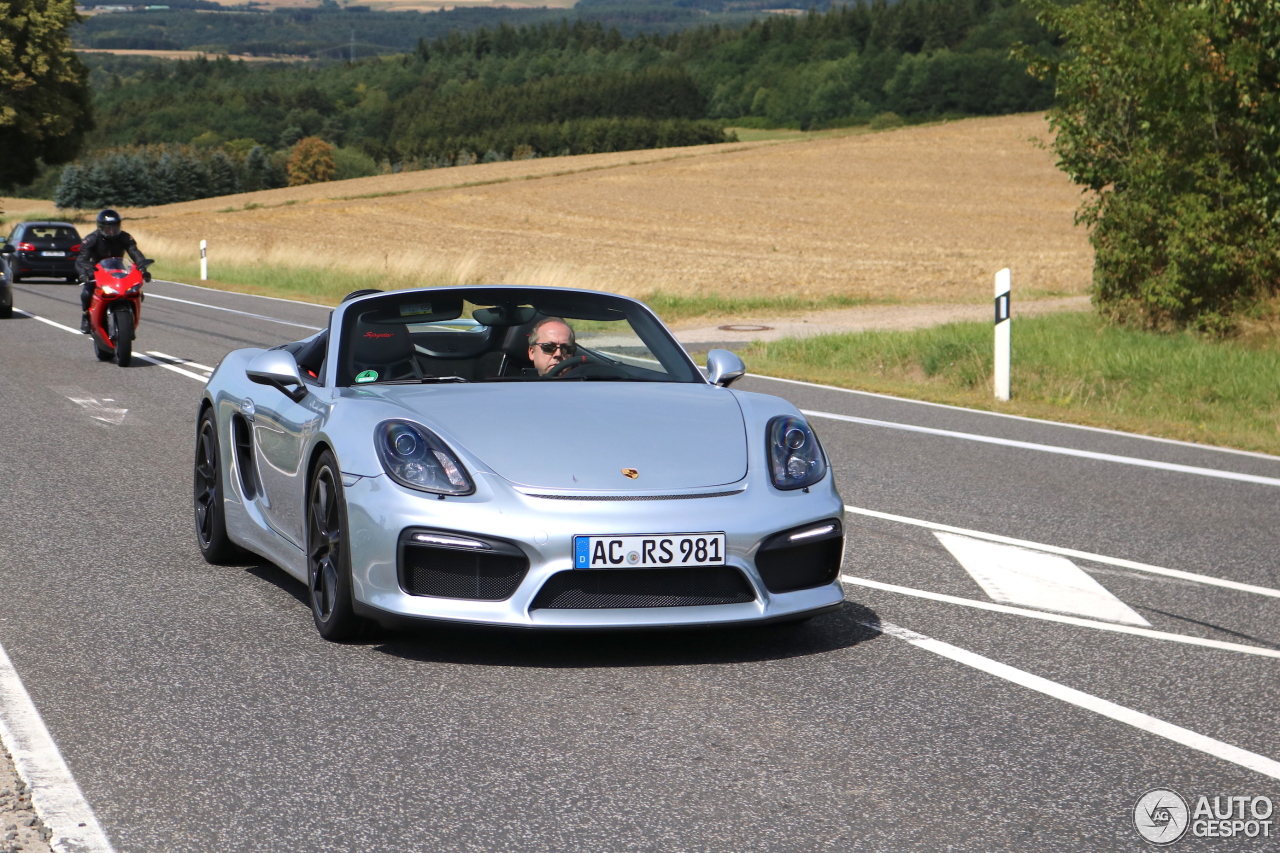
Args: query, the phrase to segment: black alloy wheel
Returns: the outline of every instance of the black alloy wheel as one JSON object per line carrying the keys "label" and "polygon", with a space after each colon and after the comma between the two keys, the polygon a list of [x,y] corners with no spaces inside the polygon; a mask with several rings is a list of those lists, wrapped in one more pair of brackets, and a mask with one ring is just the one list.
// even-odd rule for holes
{"label": "black alloy wheel", "polygon": [[221,473],[220,452],[215,416],[211,407],[202,412],[198,423],[193,482],[194,516],[198,545],[205,562],[216,565],[224,565],[240,561],[248,554],[231,540],[227,534],[224,504],[224,491]]}
{"label": "black alloy wheel", "polygon": [[326,450],[319,457],[312,475],[308,496],[308,533],[307,538],[308,596],[317,630],[325,640],[342,641],[354,639],[363,633],[366,623],[353,612],[345,501],[343,496],[339,468],[332,453]]}

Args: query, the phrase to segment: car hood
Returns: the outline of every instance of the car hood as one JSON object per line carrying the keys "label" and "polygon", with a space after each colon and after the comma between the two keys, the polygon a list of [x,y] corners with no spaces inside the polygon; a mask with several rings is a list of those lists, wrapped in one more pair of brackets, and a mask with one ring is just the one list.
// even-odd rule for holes
{"label": "car hood", "polygon": [[[493,472],[515,484],[534,488],[615,492],[695,489],[737,482],[747,475],[747,450],[744,418],[734,395],[725,389],[703,384],[582,382],[565,381],[438,386],[395,386],[377,389],[381,397],[398,405],[491,468]],[[625,468],[639,473],[634,479],[625,475]]]}

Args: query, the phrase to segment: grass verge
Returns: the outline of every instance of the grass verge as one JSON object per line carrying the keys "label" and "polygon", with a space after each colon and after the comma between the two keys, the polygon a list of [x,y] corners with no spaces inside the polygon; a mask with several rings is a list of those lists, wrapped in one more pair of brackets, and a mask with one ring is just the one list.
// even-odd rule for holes
{"label": "grass verge", "polygon": [[[362,269],[345,266],[311,266],[247,259],[222,260],[211,266],[216,278],[199,283],[199,261],[188,254],[185,258],[162,241],[138,239],[145,249],[160,259],[152,271],[157,277],[201,284],[220,289],[334,305],[352,291],[369,288],[388,290],[412,287],[461,285],[479,283],[472,262],[466,261],[437,267],[419,268],[399,263],[387,269]],[[752,314],[782,314],[823,309],[845,308],[871,304],[884,304],[884,300],[834,295],[809,297],[789,295],[773,296],[739,296],[711,293],[691,295],[653,289],[639,297],[669,323],[701,318],[738,318]],[[507,283],[572,286],[583,286],[582,282],[555,275]]]}
{"label": "grass verge", "polygon": [[1002,403],[992,398],[992,331],[989,323],[955,323],[917,331],[832,335],[757,344],[741,353],[752,372],[988,410],[1070,422],[1217,445],[1280,454],[1280,342],[1275,334],[1253,337],[1249,342],[1208,340],[1188,334],[1159,334],[1109,325],[1091,313],[1066,313],[1017,320],[1012,331],[1012,400]]}

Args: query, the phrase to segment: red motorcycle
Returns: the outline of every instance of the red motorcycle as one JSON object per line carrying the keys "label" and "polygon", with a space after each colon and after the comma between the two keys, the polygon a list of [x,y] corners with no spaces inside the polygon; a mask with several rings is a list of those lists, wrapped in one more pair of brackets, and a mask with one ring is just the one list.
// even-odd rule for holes
{"label": "red motorcycle", "polygon": [[132,344],[140,314],[146,267],[155,261],[147,258],[144,263],[127,268],[122,258],[108,258],[98,263],[95,272],[95,286],[89,309],[91,334],[97,358],[101,361],[115,360],[119,366],[128,366],[132,357]]}

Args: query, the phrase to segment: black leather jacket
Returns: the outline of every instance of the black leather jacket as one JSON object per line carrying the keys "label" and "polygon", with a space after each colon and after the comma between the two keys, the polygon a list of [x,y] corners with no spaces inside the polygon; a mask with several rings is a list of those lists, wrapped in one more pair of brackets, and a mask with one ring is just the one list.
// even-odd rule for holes
{"label": "black leather jacket", "polygon": [[82,280],[92,279],[97,263],[107,258],[122,258],[127,253],[136,266],[146,261],[145,257],[137,247],[134,239],[129,233],[122,230],[115,236],[106,236],[99,230],[95,230],[82,241],[81,248],[76,263],[77,272]]}

